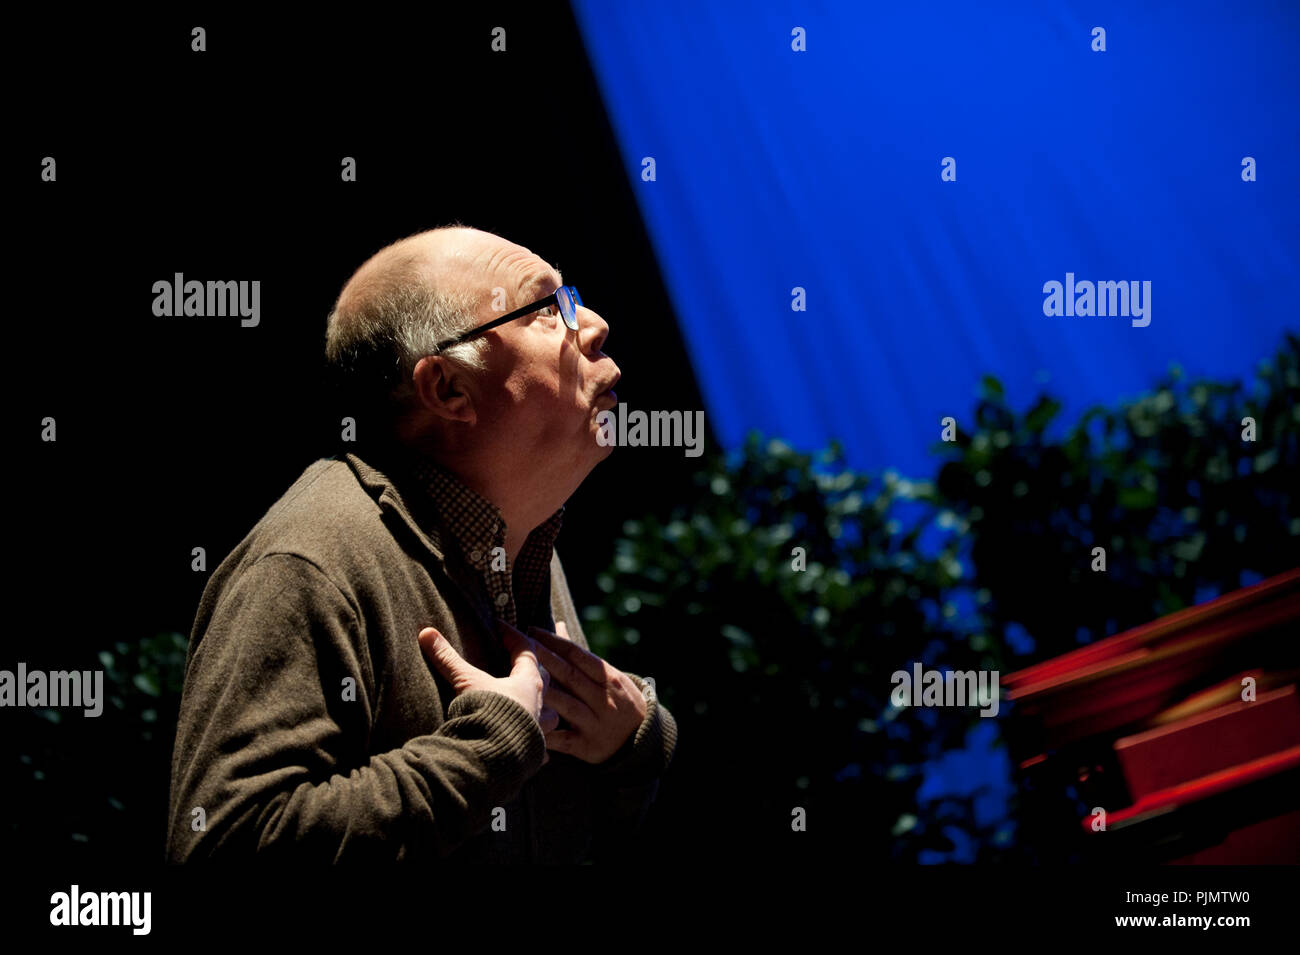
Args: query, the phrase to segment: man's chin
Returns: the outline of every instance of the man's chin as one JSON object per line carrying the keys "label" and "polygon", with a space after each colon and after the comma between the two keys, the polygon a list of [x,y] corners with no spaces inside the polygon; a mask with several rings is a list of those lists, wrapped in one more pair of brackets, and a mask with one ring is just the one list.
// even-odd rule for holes
{"label": "man's chin", "polygon": [[613,441],[604,444],[600,439],[601,431],[600,426],[596,426],[589,436],[591,443],[595,446],[594,459],[598,462],[603,460],[610,455],[618,444]]}

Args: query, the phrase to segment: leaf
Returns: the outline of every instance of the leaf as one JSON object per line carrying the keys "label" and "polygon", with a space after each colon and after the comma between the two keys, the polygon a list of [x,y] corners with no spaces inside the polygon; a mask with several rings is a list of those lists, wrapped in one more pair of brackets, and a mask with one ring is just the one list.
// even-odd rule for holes
{"label": "leaf", "polygon": [[1155,492],[1146,488],[1121,488],[1118,493],[1118,502],[1120,506],[1128,510],[1145,510],[1155,506],[1157,498]]}
{"label": "leaf", "polygon": [[161,695],[161,688],[155,675],[147,673],[138,673],[133,676],[132,683],[143,692],[150,696],[157,697]]}
{"label": "leaf", "polygon": [[891,835],[896,837],[910,831],[915,828],[918,822],[918,818],[914,815],[910,814],[902,814],[897,820],[891,830]]}
{"label": "leaf", "polygon": [[1027,414],[1024,422],[1026,429],[1033,433],[1040,433],[1060,411],[1062,407],[1061,403],[1053,399],[1044,398]]}
{"label": "leaf", "polygon": [[1002,384],[998,378],[994,376],[985,374],[981,379],[981,384],[983,393],[988,399],[993,401],[1000,400],[1004,397],[1004,389]]}

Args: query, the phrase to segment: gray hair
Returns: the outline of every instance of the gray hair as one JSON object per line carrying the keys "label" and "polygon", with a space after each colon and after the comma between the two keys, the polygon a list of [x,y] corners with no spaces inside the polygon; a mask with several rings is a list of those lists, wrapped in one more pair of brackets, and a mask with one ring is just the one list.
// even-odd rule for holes
{"label": "gray hair", "polygon": [[[328,317],[325,348],[327,365],[340,397],[388,438],[393,437],[399,425],[414,408],[413,371],[420,358],[433,353],[437,344],[478,324],[475,296],[467,290],[431,287],[421,267],[422,257],[416,252],[398,254],[373,276],[367,276],[352,293],[339,299]],[[467,372],[479,372],[485,368],[486,340],[478,338],[445,348],[439,355]]]}

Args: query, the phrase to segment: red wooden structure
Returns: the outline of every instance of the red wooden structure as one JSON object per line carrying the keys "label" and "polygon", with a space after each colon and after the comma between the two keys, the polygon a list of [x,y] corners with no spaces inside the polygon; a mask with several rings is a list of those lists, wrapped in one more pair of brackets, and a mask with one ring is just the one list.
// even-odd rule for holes
{"label": "red wooden structure", "polygon": [[1219,864],[1300,863],[1300,575],[1300,568],[1003,677],[1003,693],[1015,704],[1007,735],[1021,775],[1029,837],[1090,858]]}

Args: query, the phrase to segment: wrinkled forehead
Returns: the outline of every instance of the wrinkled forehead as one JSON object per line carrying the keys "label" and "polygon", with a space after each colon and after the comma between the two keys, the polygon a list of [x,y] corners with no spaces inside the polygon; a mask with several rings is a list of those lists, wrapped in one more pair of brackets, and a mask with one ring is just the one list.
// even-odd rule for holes
{"label": "wrinkled forehead", "polygon": [[433,237],[428,247],[431,278],[456,284],[480,299],[497,296],[496,289],[502,289],[506,297],[518,305],[544,298],[563,283],[563,277],[557,268],[530,250],[491,233],[467,229],[453,231]]}
{"label": "wrinkled forehead", "polygon": [[529,250],[518,247],[502,261],[503,268],[497,272],[501,279],[497,284],[515,297],[520,305],[543,298],[553,292],[563,281],[562,275],[557,268]]}

